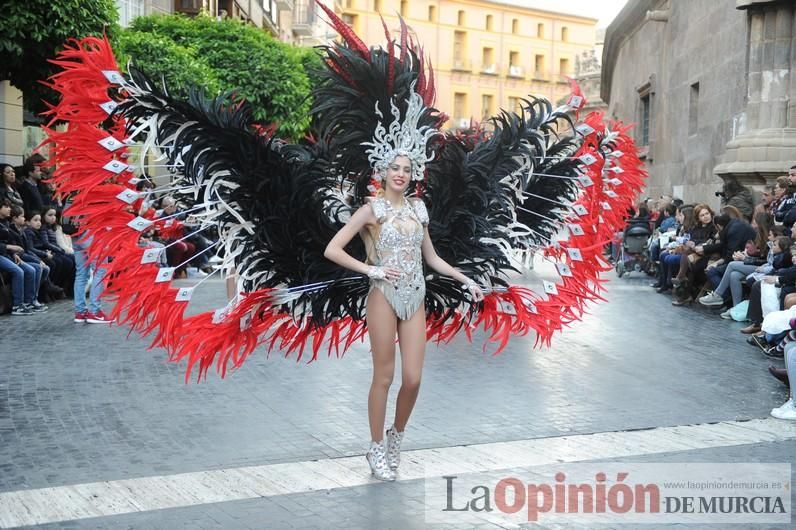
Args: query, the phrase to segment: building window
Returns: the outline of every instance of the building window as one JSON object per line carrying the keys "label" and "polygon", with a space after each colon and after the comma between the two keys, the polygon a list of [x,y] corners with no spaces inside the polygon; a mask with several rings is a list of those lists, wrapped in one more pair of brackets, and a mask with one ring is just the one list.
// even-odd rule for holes
{"label": "building window", "polygon": [[373,7],[374,11],[379,12],[381,12],[382,8],[382,4],[381,0],[374,0],[373,5]]}
{"label": "building window", "polygon": [[538,23],[537,26],[537,37],[540,38],[544,38],[545,31],[544,30],[544,24],[542,23]]}
{"label": "building window", "polygon": [[408,1],[406,0],[401,0],[400,7],[400,13],[402,17],[407,18],[408,16]]}
{"label": "building window", "polygon": [[543,78],[544,76],[545,64],[545,60],[544,55],[535,55],[534,60],[534,77],[539,78]]}
{"label": "building window", "polygon": [[454,112],[455,126],[460,127],[467,127],[469,123],[469,114],[467,111],[467,93],[456,92],[454,95]]}
{"label": "building window", "polygon": [[[129,27],[133,20],[138,17],[144,15],[144,0],[116,0],[116,4],[119,12],[119,24],[123,27]],[[189,6],[189,10],[193,8],[193,5]]]}
{"label": "building window", "polygon": [[354,0],[346,0],[345,3],[345,7],[349,9],[354,7],[353,4],[354,4]]}
{"label": "building window", "polygon": [[650,94],[646,93],[640,97],[640,120],[639,120],[641,127],[639,128],[640,140],[640,145],[645,146],[649,146],[649,135],[650,129],[651,109]]}
{"label": "building window", "polygon": [[465,66],[464,62],[466,54],[466,32],[462,31],[454,31],[454,46],[453,50],[454,60],[454,67],[461,69]]}
{"label": "building window", "polygon": [[559,62],[559,71],[561,75],[569,75],[570,73],[570,66],[569,59],[565,58],[561,58]]}
{"label": "building window", "polygon": [[437,22],[436,17],[436,6],[429,6],[428,9],[428,21],[433,22]]}
{"label": "building window", "polygon": [[689,124],[688,129],[689,135],[693,135],[697,133],[698,129],[698,118],[699,96],[700,87],[698,83],[693,83],[690,88],[689,111]]}
{"label": "building window", "polygon": [[568,40],[568,28],[566,27],[562,27],[561,30],[561,41],[563,42],[567,42]]}
{"label": "building window", "polygon": [[483,120],[490,118],[493,114],[493,104],[494,96],[490,94],[482,94],[482,113],[481,115]]}
{"label": "building window", "polygon": [[493,16],[491,15],[487,15],[486,18],[485,29],[488,31],[493,31]]}
{"label": "building window", "polygon": [[357,15],[347,14],[343,13],[341,17],[344,22],[356,32],[357,30]]}
{"label": "building window", "polygon": [[517,19],[512,19],[512,21],[511,30],[512,34],[518,34],[519,32],[519,20]]}
{"label": "building window", "polygon": [[521,112],[520,99],[521,98],[515,97],[509,97],[508,100],[508,110],[519,114]]}
{"label": "building window", "polygon": [[457,20],[457,25],[461,27],[465,26],[466,19],[465,16],[465,11],[461,10],[458,11]]}
{"label": "building window", "polygon": [[485,47],[482,51],[482,71],[485,73],[489,73],[493,74],[496,73],[496,67],[494,59],[494,49],[489,47]]}
{"label": "building window", "polygon": [[512,50],[509,54],[509,65],[513,67],[514,66],[519,66],[520,64],[519,56],[519,52],[513,51]]}

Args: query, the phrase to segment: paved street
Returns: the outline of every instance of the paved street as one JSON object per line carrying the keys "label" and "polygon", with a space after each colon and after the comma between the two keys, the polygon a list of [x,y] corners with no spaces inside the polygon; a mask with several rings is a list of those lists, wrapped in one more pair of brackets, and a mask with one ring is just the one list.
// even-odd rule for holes
{"label": "paved street", "polygon": [[[796,425],[768,418],[768,411],[786,400],[786,389],[767,374],[768,359],[743,341],[739,324],[720,320],[715,312],[698,307],[678,308],[646,286],[649,280],[636,274],[610,282],[609,303],[595,306],[591,315],[555,339],[551,349],[532,350],[533,337],[517,338],[497,357],[462,339],[441,347],[429,345],[422,391],[404,442],[408,469],[398,482],[389,485],[370,481],[363,457],[368,441],[366,398],[371,373],[367,346],[358,345],[341,359],[323,358],[310,365],[278,356],[259,355],[222,381],[213,373],[202,384],[183,384],[183,368],[167,363],[163,351],[147,350],[148,342],[117,327],[73,324],[70,304],[56,303],[46,316],[0,318],[3,369],[0,373],[0,525],[45,523],[54,528],[376,528],[417,528],[431,522],[424,510],[424,481],[418,468],[437,458],[446,472],[472,470],[454,455],[470,446],[488,455],[496,442],[505,442],[506,458],[494,452],[494,461],[477,469],[524,471],[558,462],[620,461],[627,462],[791,462],[796,451]],[[105,499],[103,508],[81,508],[80,491],[128,488],[117,504]],[[194,298],[192,310],[210,309],[223,299],[223,283],[210,280]],[[149,484],[173,483],[172,501],[145,494]],[[278,472],[294,478],[259,491],[257,478]],[[215,490],[215,498],[202,497],[200,481],[221,482],[232,486]],[[197,491],[185,501],[179,494],[189,478]],[[246,475],[249,486],[235,487],[232,477]],[[478,526],[494,528],[502,524],[485,517]],[[524,449],[544,455],[530,460]],[[685,434],[671,427],[694,426]],[[569,443],[565,456],[555,451]],[[339,474],[329,475],[330,466],[337,466]],[[391,405],[398,387],[391,388]]]}

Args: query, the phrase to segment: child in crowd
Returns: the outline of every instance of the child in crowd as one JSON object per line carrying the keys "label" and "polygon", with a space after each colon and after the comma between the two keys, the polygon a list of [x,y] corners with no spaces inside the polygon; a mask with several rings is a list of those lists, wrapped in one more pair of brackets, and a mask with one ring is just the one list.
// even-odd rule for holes
{"label": "child in crowd", "polygon": [[11,277],[12,299],[12,315],[21,316],[27,316],[34,313],[33,304],[35,288],[36,272],[32,265],[24,261],[21,256],[25,252],[11,228],[11,212],[12,204],[9,200],[0,198],[0,271],[8,273]]}
{"label": "child in crowd", "polygon": [[[49,268],[41,258],[38,251],[34,248],[32,241],[27,231],[28,225],[26,224],[25,213],[23,209],[14,205],[11,209],[11,221],[10,228],[19,245],[23,248],[23,252],[20,257],[24,262],[31,265],[34,269],[35,275],[33,299],[31,305],[34,312],[43,312],[49,308],[40,301],[40,295],[49,275]],[[37,212],[32,212],[32,218],[38,220],[40,217]]]}

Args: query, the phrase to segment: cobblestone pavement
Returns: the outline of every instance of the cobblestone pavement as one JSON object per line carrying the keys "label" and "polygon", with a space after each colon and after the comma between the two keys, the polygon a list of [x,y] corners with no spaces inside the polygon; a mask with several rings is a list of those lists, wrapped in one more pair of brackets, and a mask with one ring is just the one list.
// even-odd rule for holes
{"label": "cobblestone pavement", "polygon": [[[167,363],[163,351],[147,350],[148,341],[115,326],[73,324],[70,305],[58,302],[46,315],[0,318],[0,344],[5,367],[0,373],[0,493],[83,483],[362,455],[367,445],[366,397],[370,378],[368,347],[358,344],[341,359],[323,357],[310,365],[277,355],[257,355],[223,381],[211,373],[206,382],[183,384],[183,367]],[[703,308],[676,308],[646,286],[648,279],[635,275],[610,282],[608,304],[595,305],[591,314],[554,339],[551,349],[532,350],[533,337],[516,338],[500,356],[491,356],[477,339],[472,345],[461,338],[445,346],[429,345],[421,395],[404,442],[404,449],[444,448],[473,444],[761,418],[786,399],[786,389],[767,374],[768,360],[737,333],[743,325],[718,319],[717,313]],[[423,481],[396,482],[56,523],[57,527],[117,528],[376,527],[406,528],[423,526]],[[784,441],[647,456],[648,461],[738,461],[789,462],[796,453],[796,441]],[[210,309],[223,299],[223,283],[211,281],[195,295],[192,310]],[[391,404],[399,387],[391,388]]]}

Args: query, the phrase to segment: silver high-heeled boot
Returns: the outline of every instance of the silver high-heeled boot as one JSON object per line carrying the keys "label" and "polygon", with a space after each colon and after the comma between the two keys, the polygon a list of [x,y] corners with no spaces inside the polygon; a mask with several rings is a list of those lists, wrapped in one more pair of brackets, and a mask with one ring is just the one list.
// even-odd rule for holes
{"label": "silver high-heeled boot", "polygon": [[394,472],[389,467],[386,460],[386,453],[383,441],[379,442],[373,441],[369,450],[365,455],[371,470],[373,476],[379,480],[386,481],[394,481],[396,477]]}
{"label": "silver high-heeled boot", "polygon": [[398,432],[393,425],[386,432],[387,447],[386,448],[386,459],[389,467],[393,470],[397,469],[400,463],[400,446],[405,432]]}

